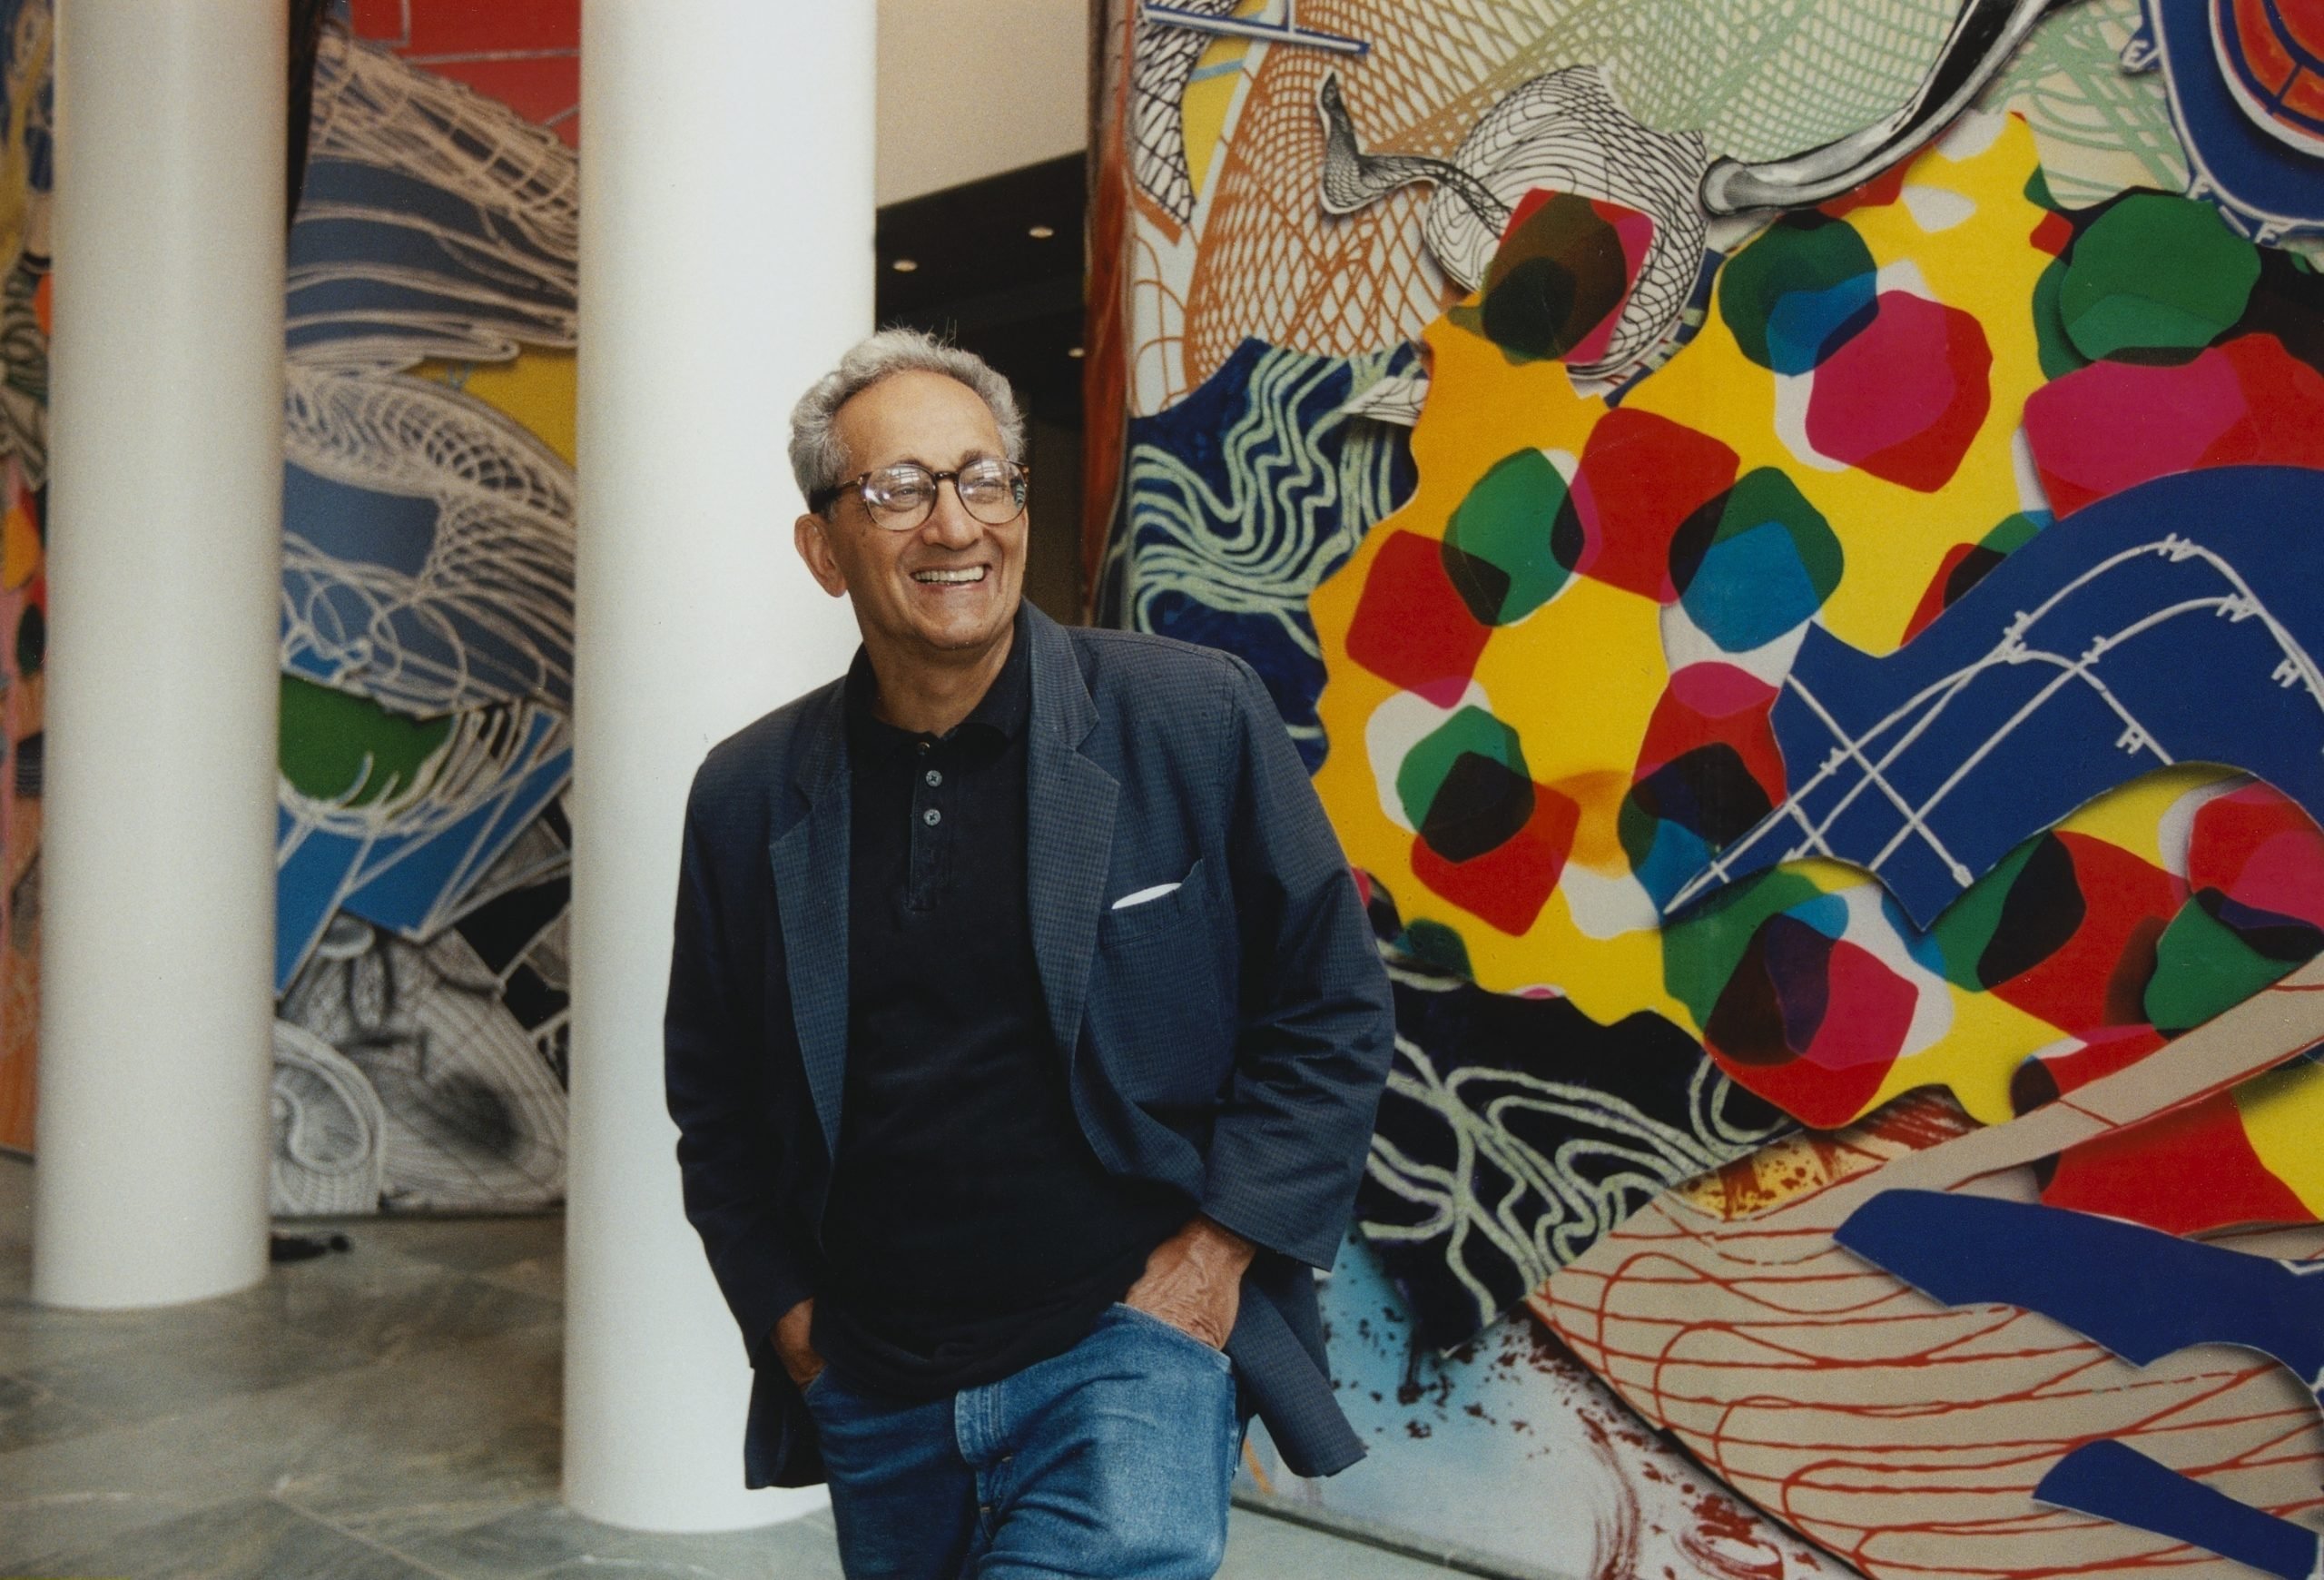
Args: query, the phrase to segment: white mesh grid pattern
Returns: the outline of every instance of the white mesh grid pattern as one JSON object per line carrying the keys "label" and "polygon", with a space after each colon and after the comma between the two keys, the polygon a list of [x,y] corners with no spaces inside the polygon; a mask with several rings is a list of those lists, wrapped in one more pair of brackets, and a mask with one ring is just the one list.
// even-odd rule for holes
{"label": "white mesh grid pattern", "polygon": [[[487,704],[571,694],[574,479],[562,459],[511,419],[432,381],[398,375],[350,377],[292,363],[286,375],[287,458],[312,474],[366,489],[434,499],[438,512],[427,558],[415,575],[375,561],[335,558],[291,528],[285,532],[284,657],[327,671],[330,684],[407,714],[428,716]],[[359,603],[365,617],[350,622],[349,601]]]}
{"label": "white mesh grid pattern", "polygon": [[[310,158],[356,162],[421,180],[489,215],[489,229],[482,236],[437,228],[435,242],[506,283],[502,290],[468,284],[458,310],[398,321],[393,333],[300,349],[300,360],[341,367],[407,368],[428,357],[497,361],[517,354],[519,337],[534,345],[573,345],[577,251],[577,158],[553,133],[459,84],[327,31],[318,57]],[[290,282],[294,291],[330,274],[330,266],[295,271]],[[362,279],[395,278],[395,270],[369,263],[350,267]],[[453,281],[437,272],[416,282],[440,293]],[[300,210],[307,218],[329,217],[330,207],[310,202]]]}

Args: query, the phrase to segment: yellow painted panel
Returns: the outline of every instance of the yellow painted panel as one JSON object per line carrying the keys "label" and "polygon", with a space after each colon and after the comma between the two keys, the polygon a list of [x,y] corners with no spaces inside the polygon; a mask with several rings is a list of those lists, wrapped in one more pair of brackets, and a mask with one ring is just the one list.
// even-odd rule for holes
{"label": "yellow painted panel", "polygon": [[2310,1212],[2324,1218],[2324,1065],[2304,1062],[2276,1071],[2238,1086],[2231,1092],[2249,1141],[2262,1164],[2297,1195]]}
{"label": "yellow painted panel", "polygon": [[569,351],[527,347],[517,358],[503,363],[454,364],[438,361],[425,361],[413,370],[413,376],[451,384],[517,420],[569,464],[576,462],[576,355]]}

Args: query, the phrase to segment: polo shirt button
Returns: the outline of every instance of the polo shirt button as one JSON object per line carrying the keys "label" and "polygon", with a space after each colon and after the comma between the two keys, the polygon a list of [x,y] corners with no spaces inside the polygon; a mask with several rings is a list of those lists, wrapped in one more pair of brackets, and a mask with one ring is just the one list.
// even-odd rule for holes
{"label": "polo shirt button", "polygon": [[942,775],[940,771],[933,769],[929,769],[924,775],[925,783],[931,787],[939,787],[942,783]]}
{"label": "polo shirt button", "polygon": [[941,815],[939,809],[931,807],[922,814],[922,819],[925,825],[932,827],[940,824]]}

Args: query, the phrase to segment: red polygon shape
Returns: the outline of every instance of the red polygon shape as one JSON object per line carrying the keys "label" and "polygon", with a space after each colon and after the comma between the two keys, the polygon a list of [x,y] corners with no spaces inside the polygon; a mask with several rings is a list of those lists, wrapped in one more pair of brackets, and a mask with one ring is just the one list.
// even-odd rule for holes
{"label": "red polygon shape", "polygon": [[2061,1153],[2042,1199],[2047,1205],[2121,1218],[2181,1235],[2240,1224],[2309,1222],[2315,1216],[2285,1183],[2268,1170],[2252,1148],[2231,1095],[2222,1092],[2137,1125],[2107,1134]]}
{"label": "red polygon shape", "polygon": [[1991,351],[1982,326],[1969,314],[1907,291],[1882,292],[1873,321],[1834,351],[1815,370],[1806,420],[1807,438],[1817,452],[1917,492],[1935,492],[1949,482],[1989,413]]}
{"label": "red polygon shape", "polygon": [[1734,750],[1772,805],[1781,803],[1786,791],[1785,766],[1770,720],[1777,689],[1738,667],[1707,662],[1685,666],[1672,676],[1649,720],[1641,746],[1633,778],[1640,782],[1691,749],[1714,743],[1724,743]]}
{"label": "red polygon shape", "polygon": [[1975,548],[1975,545],[1957,544],[1946,552],[1909,619],[1901,641],[1908,644],[1931,624],[1946,607],[1945,596],[1953,574]]}
{"label": "red polygon shape", "polygon": [[2143,1020],[2143,1007],[2121,980],[2125,965],[2133,966],[2141,992],[2152,967],[2153,944],[2186,899],[2186,887],[2177,877],[2121,846],[2080,833],[2060,831],[2054,836],[2066,847],[2083,905],[2083,919],[2063,943],[2044,959],[1991,989],[1996,998],[2071,1035],[2089,1035],[2106,1026]]}
{"label": "red polygon shape", "polygon": [[1400,528],[1384,542],[1368,570],[1347,639],[1349,657],[1369,671],[1441,706],[1452,706],[1465,690],[1492,631],[1474,618],[1444,569],[1441,546],[1433,539]]}
{"label": "red polygon shape", "polygon": [[2157,477],[2214,466],[2264,464],[2324,469],[2324,376],[2291,356],[2273,335],[2253,333],[2208,350],[2180,366],[2146,366],[2102,361],[2075,370],[2034,392],[2024,407],[2024,430],[2045,494],[2058,517]]}
{"label": "red polygon shape", "polygon": [[2324,835],[2300,805],[2265,784],[2255,784],[2205,802],[2195,814],[2190,840],[2188,884],[2192,890],[2214,889],[2253,909],[2324,927]]}
{"label": "red polygon shape", "polygon": [[1734,484],[1740,460],[1736,451],[1718,439],[1654,413],[1620,407],[1597,422],[1584,449],[1571,491],[1585,538],[1578,573],[1667,605],[1679,597],[1669,576],[1669,545],[1677,530],[1696,511]]}
{"label": "red polygon shape", "polygon": [[1506,934],[1519,937],[1529,930],[1560,880],[1579,820],[1579,804],[1557,790],[1536,782],[1534,811],[1521,830],[1492,850],[1461,863],[1449,862],[1417,837],[1413,842],[1413,863],[1415,874],[1429,890]]}

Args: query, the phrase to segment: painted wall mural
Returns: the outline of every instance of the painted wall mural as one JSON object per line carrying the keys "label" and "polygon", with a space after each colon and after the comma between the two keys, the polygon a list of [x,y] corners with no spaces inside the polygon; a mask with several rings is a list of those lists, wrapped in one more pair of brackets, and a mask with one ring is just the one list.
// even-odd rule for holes
{"label": "painted wall mural", "polygon": [[571,764],[573,443],[578,10],[573,0],[540,0],[482,8],[438,0],[361,0],[326,27],[318,56],[307,177],[290,234],[276,1032],[274,1207],[284,1213],[537,1209],[563,1200],[567,844],[562,804]]}
{"label": "painted wall mural", "polygon": [[[576,0],[524,0],[485,9],[445,0],[361,0],[331,10],[316,54],[305,183],[290,236],[275,1104],[274,1210],[283,1213],[541,1208],[563,1196],[566,837],[560,799],[569,776],[574,276],[578,15]],[[46,0],[0,3],[0,1143],[28,1151],[33,1144],[37,1005],[52,17]]]}
{"label": "painted wall mural", "polygon": [[1099,617],[1234,647],[1267,677],[1359,873],[1396,990],[1400,1045],[1350,1243],[1325,1296],[1338,1381],[1374,1456],[1339,1479],[1303,1484],[1256,1450],[1252,1479],[1278,1498],[1378,1520],[1519,1569],[1613,1576],[2313,1573],[2324,1508],[2316,1346],[2324,1329],[2324,637],[2313,590],[2324,583],[2324,9],[2281,0],[1321,0],[1288,6],[1107,0],[1093,214],[1092,463]]}
{"label": "painted wall mural", "polygon": [[54,22],[46,0],[7,0],[0,5],[0,1147],[29,1150],[32,1145],[38,1009],[39,880],[46,591],[44,575],[46,509],[49,200],[53,186],[51,57]]}

